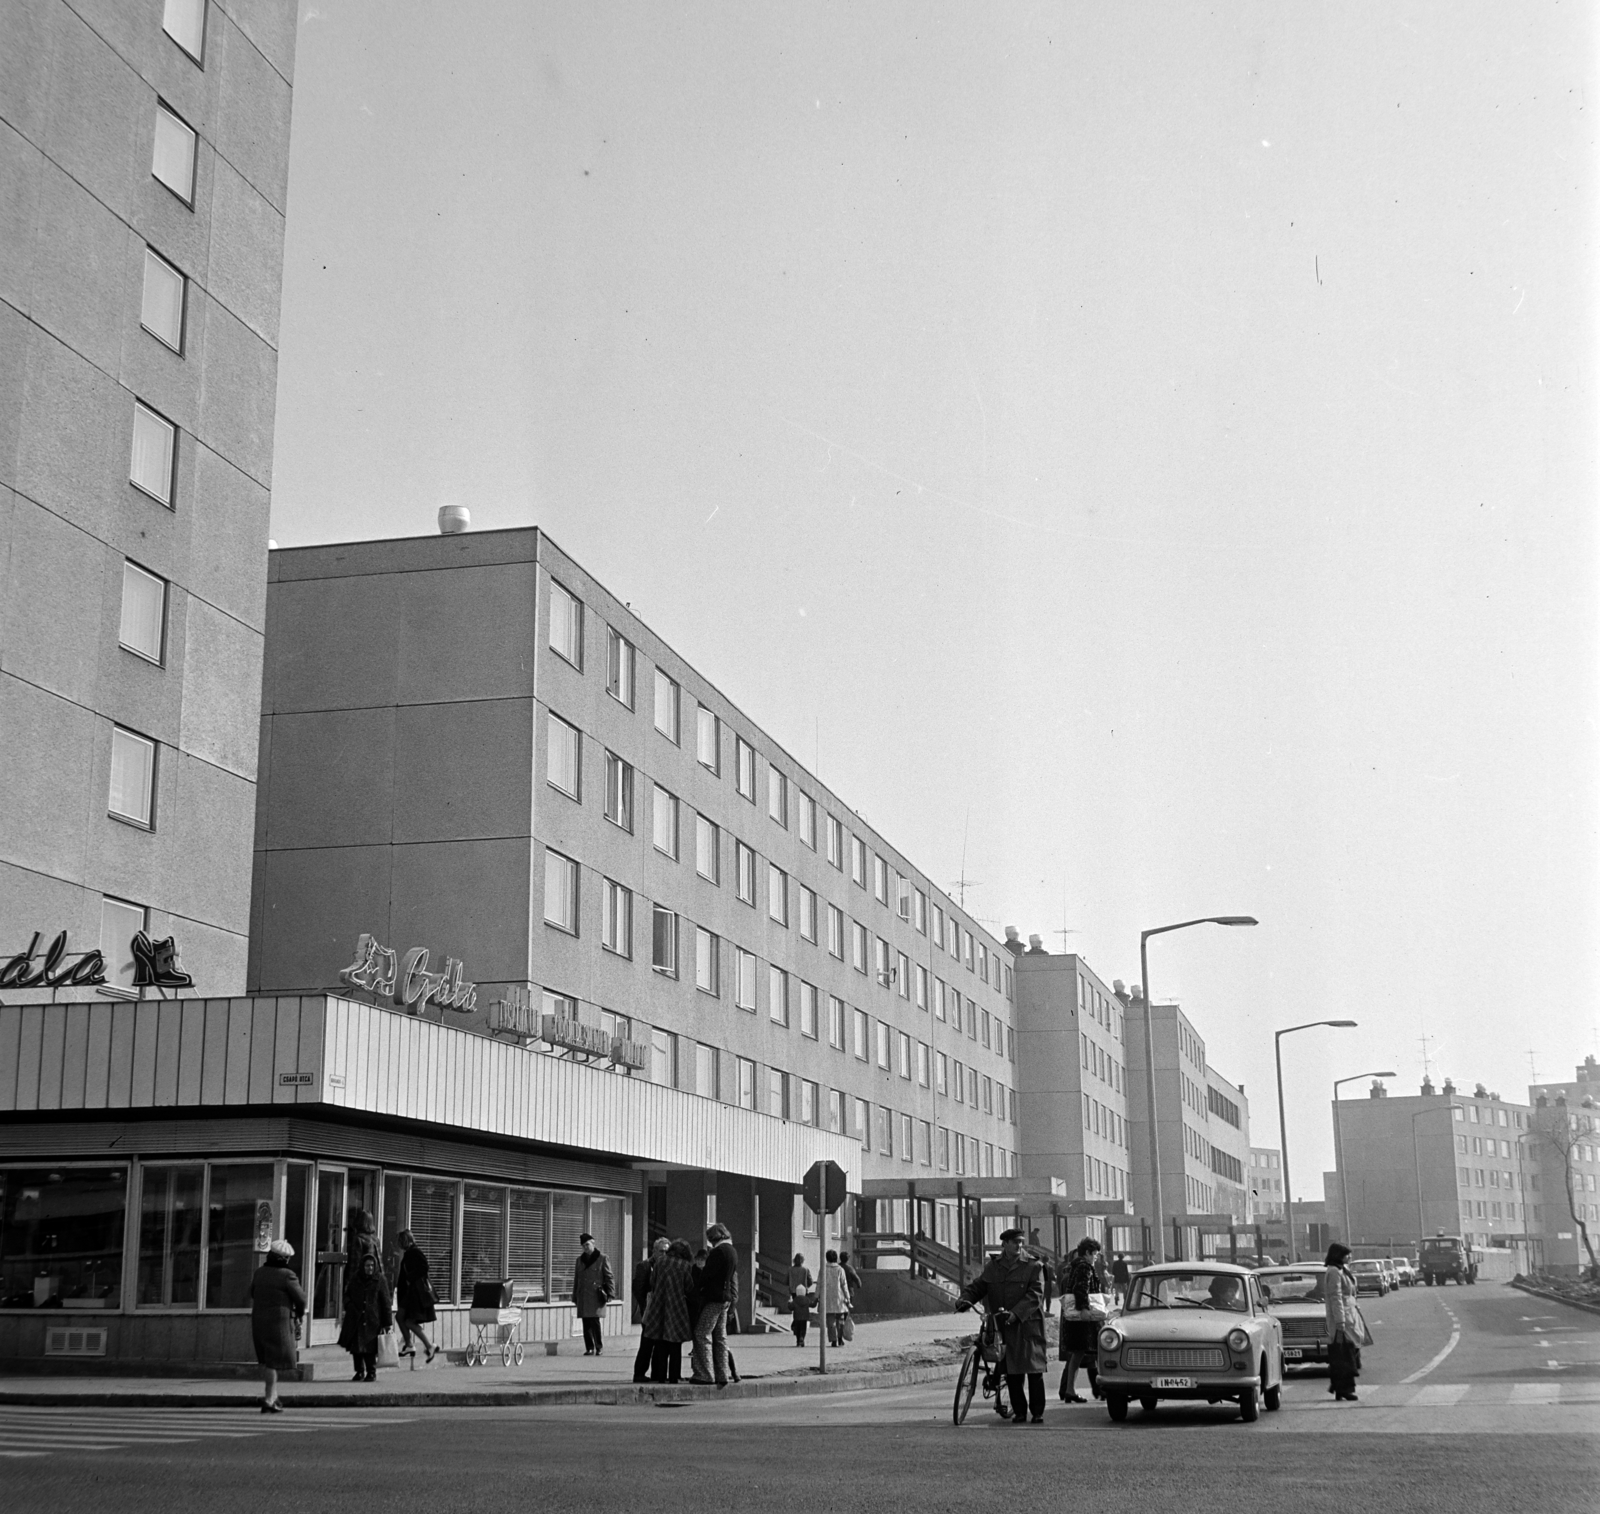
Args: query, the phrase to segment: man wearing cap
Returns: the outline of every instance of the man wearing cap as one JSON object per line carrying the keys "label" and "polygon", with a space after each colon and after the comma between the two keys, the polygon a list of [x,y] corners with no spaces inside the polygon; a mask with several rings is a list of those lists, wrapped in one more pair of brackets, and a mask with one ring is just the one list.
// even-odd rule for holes
{"label": "man wearing cap", "polygon": [[572,1299],[582,1324],[586,1355],[599,1355],[603,1352],[602,1317],[605,1306],[616,1294],[613,1277],[607,1258],[595,1245],[592,1234],[585,1232],[579,1236],[581,1252],[575,1263]]}
{"label": "man wearing cap", "polygon": [[[964,1289],[955,1308],[965,1311],[979,1300],[986,1300],[991,1313],[1000,1316],[1001,1337],[1005,1347],[1003,1363],[1014,1425],[1029,1423],[1042,1423],[1046,1401],[1044,1377],[1048,1361],[1044,1319],[1044,1264],[1022,1250],[1023,1232],[1017,1228],[1001,1232],[1001,1252],[989,1261],[981,1276]],[[1024,1378],[1028,1395],[1024,1400]]]}

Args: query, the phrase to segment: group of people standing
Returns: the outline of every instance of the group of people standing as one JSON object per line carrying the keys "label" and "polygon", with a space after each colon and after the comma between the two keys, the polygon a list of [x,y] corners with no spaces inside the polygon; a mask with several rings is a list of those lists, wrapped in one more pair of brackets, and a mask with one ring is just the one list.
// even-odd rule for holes
{"label": "group of people standing", "polygon": [[855,1295],[863,1285],[860,1275],[849,1261],[849,1253],[829,1249],[825,1253],[820,1291],[802,1253],[795,1253],[788,1275],[792,1332],[799,1347],[804,1347],[813,1309],[821,1312],[829,1346],[838,1347],[853,1339],[854,1329],[851,1319]]}
{"label": "group of people standing", "polygon": [[727,1387],[733,1363],[726,1342],[729,1316],[739,1300],[738,1257],[727,1227],[717,1222],[706,1229],[706,1245],[694,1253],[685,1239],[657,1238],[648,1257],[635,1271],[632,1294],[640,1316],[641,1338],[634,1365],[634,1382],[677,1383],[682,1381],[682,1346],[692,1341],[690,1384]]}

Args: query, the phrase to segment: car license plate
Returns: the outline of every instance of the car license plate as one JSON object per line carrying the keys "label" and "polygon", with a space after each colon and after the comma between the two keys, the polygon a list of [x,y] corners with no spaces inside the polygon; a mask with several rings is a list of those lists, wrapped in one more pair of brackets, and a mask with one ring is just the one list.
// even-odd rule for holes
{"label": "car license plate", "polygon": [[1303,1355],[1302,1349],[1297,1348],[1284,1348],[1282,1355],[1287,1360],[1301,1360]]}
{"label": "car license plate", "polygon": [[1196,1385],[1194,1378],[1168,1376],[1169,1377],[1158,1377],[1153,1380],[1153,1386],[1158,1389],[1193,1389]]}

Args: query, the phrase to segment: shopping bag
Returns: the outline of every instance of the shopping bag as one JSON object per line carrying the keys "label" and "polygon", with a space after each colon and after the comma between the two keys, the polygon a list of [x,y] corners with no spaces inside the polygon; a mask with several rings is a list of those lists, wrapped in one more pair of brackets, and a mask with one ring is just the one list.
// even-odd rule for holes
{"label": "shopping bag", "polygon": [[847,1312],[841,1318],[839,1324],[839,1333],[842,1340],[847,1341],[854,1341],[854,1329],[853,1320]]}
{"label": "shopping bag", "polygon": [[1362,1312],[1359,1306],[1355,1306],[1355,1314],[1358,1327],[1353,1338],[1358,1346],[1370,1346],[1374,1344],[1374,1338]]}
{"label": "shopping bag", "polygon": [[375,1364],[376,1368],[398,1368],[398,1352],[395,1332],[392,1328],[381,1333],[377,1341]]}

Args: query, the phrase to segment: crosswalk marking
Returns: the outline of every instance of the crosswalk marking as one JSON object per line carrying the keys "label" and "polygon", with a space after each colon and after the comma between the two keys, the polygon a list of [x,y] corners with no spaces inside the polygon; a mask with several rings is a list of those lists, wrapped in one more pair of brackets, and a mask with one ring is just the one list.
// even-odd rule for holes
{"label": "crosswalk marking", "polygon": [[385,1424],[410,1423],[413,1417],[316,1411],[289,1411],[280,1416],[262,1416],[255,1400],[234,1409],[97,1408],[72,1406],[0,1406],[0,1459],[17,1459],[58,1454],[108,1451],[138,1446],[166,1446],[221,1439],[235,1440],[264,1436],[293,1436]]}
{"label": "crosswalk marking", "polygon": [[1558,1382],[1542,1382],[1538,1383],[1518,1383],[1513,1385],[1510,1403],[1517,1405],[1555,1403],[1560,1401],[1564,1385]]}
{"label": "crosswalk marking", "polygon": [[1409,1402],[1410,1407],[1446,1407],[1456,1404],[1467,1395],[1470,1386],[1466,1384],[1432,1384],[1421,1387]]}

